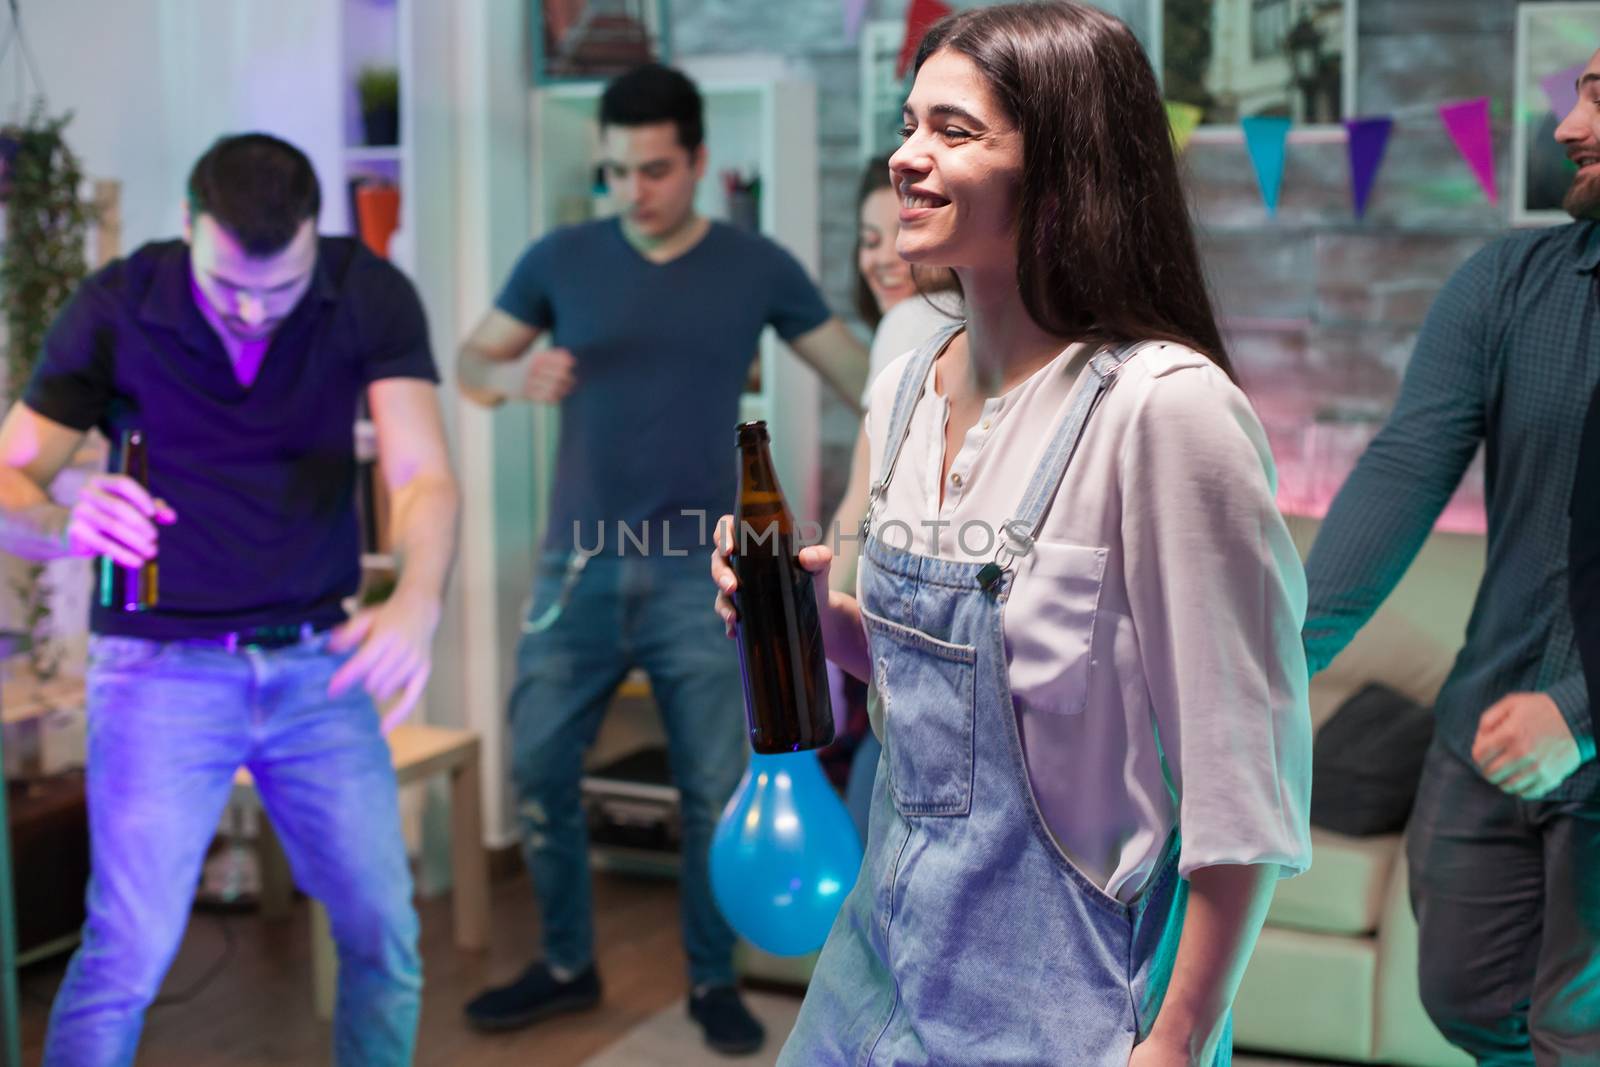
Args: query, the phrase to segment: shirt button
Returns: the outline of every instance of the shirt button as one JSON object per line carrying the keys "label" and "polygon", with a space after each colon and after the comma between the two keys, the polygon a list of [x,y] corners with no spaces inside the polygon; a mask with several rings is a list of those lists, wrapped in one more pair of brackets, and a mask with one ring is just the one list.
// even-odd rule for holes
{"label": "shirt button", "polygon": [[962,483],[962,479],[959,473],[953,473],[951,476],[951,484],[957,487],[960,487]]}
{"label": "shirt button", "polygon": [[987,418],[981,421],[980,428],[986,431],[991,428],[991,420]]}

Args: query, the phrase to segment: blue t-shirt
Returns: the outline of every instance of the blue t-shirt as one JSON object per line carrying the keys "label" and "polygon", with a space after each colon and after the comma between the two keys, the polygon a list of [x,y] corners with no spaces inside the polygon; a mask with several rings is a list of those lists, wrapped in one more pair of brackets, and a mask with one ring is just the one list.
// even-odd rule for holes
{"label": "blue t-shirt", "polygon": [[[822,296],[793,256],[765,237],[714,222],[698,245],[665,264],[653,263],[629,244],[616,219],[557,229],[525,251],[496,302],[498,309],[532,327],[550,332],[554,343],[574,356],[577,385],[560,404],[560,434],[545,548],[559,553],[572,550],[576,531],[587,550],[602,542],[605,554],[638,550],[618,534],[618,521],[651,534],[650,553],[660,554],[663,523],[671,522],[670,549],[706,547],[716,518],[733,507],[737,486],[735,435],[741,393],[764,327],[770,324],[786,342],[823,325],[831,314]],[[706,512],[704,542],[699,522],[685,512]]]}

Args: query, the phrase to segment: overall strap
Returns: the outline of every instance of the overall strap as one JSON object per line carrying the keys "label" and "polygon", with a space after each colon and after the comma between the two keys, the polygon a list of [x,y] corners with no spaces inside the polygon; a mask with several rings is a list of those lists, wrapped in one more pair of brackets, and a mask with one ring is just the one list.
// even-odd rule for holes
{"label": "overall strap", "polygon": [[908,434],[912,415],[935,361],[953,336],[964,327],[964,322],[955,322],[930,337],[908,363],[899,381],[885,439],[885,447],[879,475],[870,486],[868,504],[859,533],[862,540],[866,539],[875,513],[887,490],[902,447]]}
{"label": "overall strap", "polygon": [[1031,549],[1049,504],[1054,498],[1092,412],[1124,363],[1134,355],[1140,342],[1134,341],[1112,349],[1102,349],[1091,359],[1066,411],[1053,431],[1049,446],[1029,482],[1016,514],[1003,525],[995,560],[980,569],[977,580],[984,589],[992,591],[1017,558],[1027,555]]}

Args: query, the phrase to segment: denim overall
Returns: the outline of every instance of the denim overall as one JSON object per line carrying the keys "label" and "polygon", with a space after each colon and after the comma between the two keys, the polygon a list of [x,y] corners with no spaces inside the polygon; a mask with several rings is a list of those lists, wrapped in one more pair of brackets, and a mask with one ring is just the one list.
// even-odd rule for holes
{"label": "denim overall", "polygon": [[[1009,1067],[1126,1067],[1134,1042],[1148,1035],[1169,980],[1185,909],[1187,884],[1178,877],[1176,833],[1151,879],[1135,901],[1125,905],[1095,886],[1060,852],[1032,796],[1008,680],[1001,616],[1012,582],[1011,562],[1028,551],[1091,411],[1132,348],[1093,356],[992,563],[958,562],[912,554],[884,543],[890,526],[866,539],[860,571],[861,604],[874,676],[884,707],[884,747],[873,795],[868,843],[860,877],[844,903],[818,961],[798,1021],[778,1061],[785,1067]],[[954,328],[930,340],[907,367],[896,396],[880,478],[873,487],[868,524],[882,499],[927,375]],[[1229,1064],[1231,1043],[1226,1034],[1214,1065]]]}

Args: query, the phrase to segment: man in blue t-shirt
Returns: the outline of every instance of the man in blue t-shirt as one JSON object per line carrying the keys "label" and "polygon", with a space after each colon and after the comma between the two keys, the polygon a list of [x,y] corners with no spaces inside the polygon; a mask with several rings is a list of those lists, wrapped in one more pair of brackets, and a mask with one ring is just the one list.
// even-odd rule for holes
{"label": "man in blue t-shirt", "polygon": [[[260,133],[220,139],[191,171],[184,241],[150,243],[84,280],[51,326],[32,379],[0,428],[0,547],[33,559],[102,556],[87,677],[87,796],[93,857],[82,942],[57,993],[42,1060],[49,1067],[132,1063],[147,1009],[181,941],[203,860],[241,765],[248,768],[301,887],[325,904],[340,958],[334,1041],[339,1061],[400,1067],[411,1062],[420,1001],[417,926],[391,759],[373,700],[394,700],[383,729],[408,713],[426,686],[443,587],[453,553],[458,491],[449,465],[423,311],[408,279],[352,239],[317,237],[320,190],[309,160],[294,146]],[[346,619],[341,602],[356,592],[359,575],[354,424],[360,399],[369,403],[393,508],[393,540],[403,568],[388,601]],[[149,485],[119,474],[94,475],[70,509],[54,504],[47,489],[93,427],[117,444],[130,429],[145,434]],[[156,603],[130,612],[109,595],[107,574],[155,559],[160,570]]]}
{"label": "man in blue t-shirt", "polygon": [[705,564],[715,518],[731,509],[737,489],[733,434],[746,373],[768,324],[852,406],[865,381],[867,356],[791,255],[767,239],[695,215],[694,190],[706,167],[701,97],[691,81],[675,70],[652,64],[617,78],[603,93],[599,116],[604,171],[621,217],[556,230],[527,249],[489,314],[475,327],[459,354],[462,393],[491,406],[508,398],[488,384],[490,365],[517,360],[546,332],[557,346],[533,353],[525,377],[524,398],[560,406],[560,438],[542,562],[518,658],[519,679],[511,699],[513,770],[530,871],[542,904],[544,956],[508,985],[487,991],[466,1005],[468,1020],[482,1029],[508,1029],[597,1003],[587,842],[579,792],[583,755],[619,682],[635,664],[646,669],[666,729],[682,819],[682,922],[693,990],[689,1008],[712,1048],[729,1053],[754,1051],[765,1035],[737,996],[731,959],[734,937],[712,899],[707,858],[713,827],[747,760],[738,657],[723,637]]}

